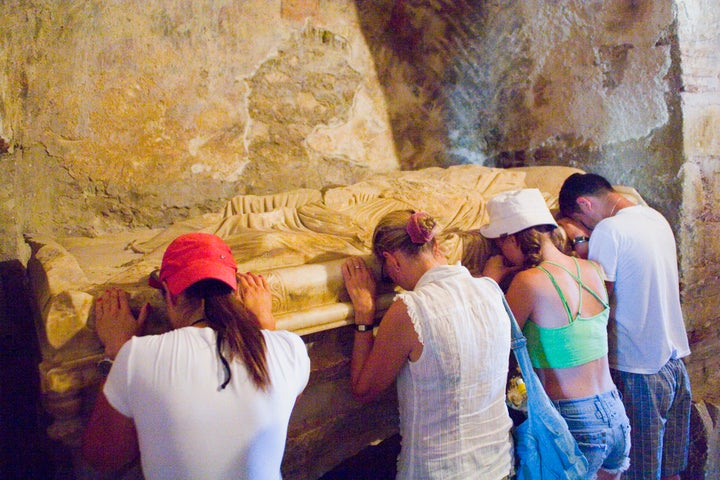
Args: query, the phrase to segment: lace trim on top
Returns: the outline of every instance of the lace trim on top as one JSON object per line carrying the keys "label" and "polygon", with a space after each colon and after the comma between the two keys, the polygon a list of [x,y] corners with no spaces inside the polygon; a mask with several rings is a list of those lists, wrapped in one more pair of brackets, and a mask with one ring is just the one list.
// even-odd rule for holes
{"label": "lace trim on top", "polygon": [[406,293],[400,293],[395,296],[395,300],[401,300],[406,305],[406,309],[411,320],[413,326],[418,336],[419,341],[423,345],[425,344],[423,336],[422,328],[419,321],[414,303],[411,296]]}

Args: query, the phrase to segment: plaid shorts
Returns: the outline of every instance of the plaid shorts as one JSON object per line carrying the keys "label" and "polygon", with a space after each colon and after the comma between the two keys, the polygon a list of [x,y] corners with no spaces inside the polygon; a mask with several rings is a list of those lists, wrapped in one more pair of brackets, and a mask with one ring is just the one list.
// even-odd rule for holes
{"label": "plaid shorts", "polygon": [[655,479],[680,473],[686,468],[688,456],[689,440],[690,412],[692,398],[688,373],[682,359],[670,359],[657,374],[635,374],[611,369],[611,373],[618,390],[622,393],[623,401],[631,426],[630,469],[623,474],[624,479],[638,480]]}

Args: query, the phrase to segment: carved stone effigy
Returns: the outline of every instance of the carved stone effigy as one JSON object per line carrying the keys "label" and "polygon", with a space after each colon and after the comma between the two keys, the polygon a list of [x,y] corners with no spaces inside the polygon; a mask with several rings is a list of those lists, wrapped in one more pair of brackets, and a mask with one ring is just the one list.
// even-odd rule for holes
{"label": "carved stone effigy", "polygon": [[[159,266],[166,246],[181,233],[200,231],[217,234],[230,245],[240,270],[262,273],[269,281],[278,328],[291,330],[303,335],[337,328],[353,323],[353,311],[343,284],[340,266],[348,256],[362,255],[378,275],[379,271],[371,252],[371,239],[374,227],[383,215],[393,210],[409,208],[428,212],[437,219],[442,229],[438,239],[450,263],[461,262],[474,272],[479,272],[492,251],[492,244],[476,230],[487,221],[485,207],[487,200],[499,192],[530,187],[541,189],[552,212],[557,212],[557,194],[565,177],[580,170],[567,167],[536,167],[501,169],[470,165],[383,174],[349,186],[318,190],[299,190],[264,196],[245,195],[231,199],[223,211],[190,219],[163,229],[125,232],[98,238],[51,238],[39,235],[26,235],[32,250],[28,271],[40,313],[38,329],[42,355],[40,367],[41,384],[47,408],[57,419],[49,434],[73,446],[79,442],[81,392],[100,381],[95,367],[102,354],[102,348],[94,332],[93,302],[98,293],[110,286],[118,286],[129,292],[132,306],[135,310],[148,301],[154,308],[148,323],[149,333],[165,331],[167,323],[162,297],[147,284],[148,275]],[[389,285],[381,285],[380,315],[392,300],[393,292]]]}

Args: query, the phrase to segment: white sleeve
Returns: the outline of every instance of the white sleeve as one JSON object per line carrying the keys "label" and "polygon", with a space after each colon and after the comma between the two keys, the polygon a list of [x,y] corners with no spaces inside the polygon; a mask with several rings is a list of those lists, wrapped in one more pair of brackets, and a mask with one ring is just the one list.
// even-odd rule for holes
{"label": "white sleeve", "polygon": [[601,266],[605,273],[605,280],[611,282],[615,282],[617,273],[618,251],[618,241],[610,230],[599,225],[591,234],[589,245],[588,259],[597,263]]}
{"label": "white sleeve", "polygon": [[277,374],[282,375],[285,379],[287,385],[294,385],[297,397],[304,390],[307,385],[309,378],[311,366],[307,348],[301,337],[293,332],[281,330],[273,331],[269,331],[265,330],[264,333],[268,347],[268,362],[276,363],[278,367]]}

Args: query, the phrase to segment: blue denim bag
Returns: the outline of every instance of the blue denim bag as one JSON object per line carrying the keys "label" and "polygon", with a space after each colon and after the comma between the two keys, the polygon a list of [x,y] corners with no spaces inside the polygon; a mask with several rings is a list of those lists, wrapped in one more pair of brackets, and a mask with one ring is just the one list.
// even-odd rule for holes
{"label": "blue denim bag", "polygon": [[527,392],[527,419],[514,430],[516,454],[519,460],[516,470],[517,480],[558,479],[569,480],[586,478],[588,463],[570,432],[565,420],[553,405],[532,366],[524,337],[503,295],[505,308],[511,320],[512,338],[512,349],[520,368]]}

